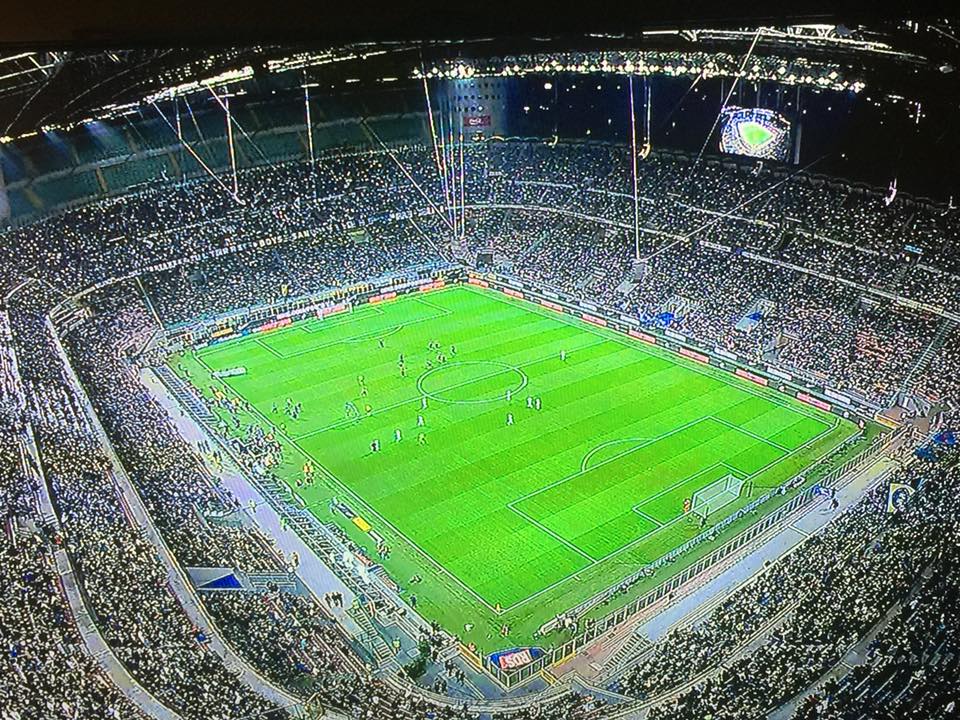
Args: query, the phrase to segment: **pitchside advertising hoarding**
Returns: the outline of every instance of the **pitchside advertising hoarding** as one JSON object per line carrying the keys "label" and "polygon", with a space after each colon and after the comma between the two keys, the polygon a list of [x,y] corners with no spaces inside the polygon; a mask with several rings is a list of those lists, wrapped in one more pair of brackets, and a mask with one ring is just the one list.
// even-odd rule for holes
{"label": "pitchside advertising hoarding", "polygon": [[497,667],[504,671],[515,670],[525,666],[531,663],[544,655],[544,651],[540,648],[536,647],[519,647],[494,653],[489,656],[490,662]]}

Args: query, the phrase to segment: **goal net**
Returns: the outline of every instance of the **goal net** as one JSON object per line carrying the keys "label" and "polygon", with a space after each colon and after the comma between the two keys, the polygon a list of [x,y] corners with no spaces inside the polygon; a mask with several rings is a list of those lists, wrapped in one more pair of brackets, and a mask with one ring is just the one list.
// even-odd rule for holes
{"label": "goal net", "polygon": [[746,481],[729,474],[695,492],[691,498],[690,512],[702,518],[706,517],[736,500],[739,496]]}

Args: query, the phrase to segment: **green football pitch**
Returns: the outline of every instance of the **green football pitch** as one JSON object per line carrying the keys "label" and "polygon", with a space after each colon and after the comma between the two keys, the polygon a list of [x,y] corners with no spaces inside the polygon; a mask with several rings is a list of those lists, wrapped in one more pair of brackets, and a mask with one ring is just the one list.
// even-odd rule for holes
{"label": "green football pitch", "polygon": [[[277,472],[322,521],[337,523],[376,558],[370,534],[330,508],[333,497],[351,507],[391,548],[383,566],[408,595],[416,594],[418,611],[487,651],[498,645],[529,644],[539,625],[608,587],[702,532],[697,519],[684,512],[684,499],[731,476],[743,481],[743,490],[708,516],[711,525],[804,469],[856,432],[855,425],[771,391],[616,333],[495,292],[462,286],[407,296],[322,320],[312,319],[269,333],[243,337],[172,358],[170,364],[209,394],[212,384],[251,403],[245,421],[276,427],[286,452]],[[298,486],[307,461],[314,463],[316,483]],[[211,371],[245,367],[244,374],[213,381]],[[297,420],[284,414],[287,398],[303,407]],[[508,640],[497,636],[504,623],[511,628]]]}

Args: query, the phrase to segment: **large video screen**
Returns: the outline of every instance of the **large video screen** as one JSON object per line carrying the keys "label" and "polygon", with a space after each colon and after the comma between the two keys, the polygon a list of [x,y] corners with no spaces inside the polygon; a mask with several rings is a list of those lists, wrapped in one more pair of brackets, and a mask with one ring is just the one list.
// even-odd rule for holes
{"label": "large video screen", "polygon": [[754,108],[728,107],[722,111],[721,119],[720,148],[722,152],[788,163],[791,159],[792,133],[791,122],[775,111],[766,109]]}

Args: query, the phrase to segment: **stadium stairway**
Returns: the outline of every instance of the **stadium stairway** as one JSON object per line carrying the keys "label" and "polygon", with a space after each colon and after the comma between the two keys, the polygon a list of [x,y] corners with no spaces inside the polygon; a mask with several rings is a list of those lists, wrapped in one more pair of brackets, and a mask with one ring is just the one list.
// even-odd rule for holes
{"label": "stadium stairway", "polygon": [[638,283],[629,279],[625,279],[616,286],[615,291],[619,294],[625,297],[629,296],[638,285]]}
{"label": "stadium stairway", "polygon": [[177,400],[184,406],[188,408],[194,416],[209,426],[216,426],[217,418],[205,404],[196,398],[179,377],[177,377],[167,366],[160,366],[154,370]]}
{"label": "stadium stairway", "polygon": [[956,322],[949,318],[944,318],[934,336],[919,357],[902,382],[897,394],[897,398],[902,398],[906,395],[911,394],[916,385],[916,379],[922,375],[936,354],[942,347],[956,326]]}
{"label": "stadium stairway", "polygon": [[541,233],[534,242],[525,249],[514,261],[514,265],[519,265],[528,257],[537,250],[542,243],[547,239],[547,233]]}
{"label": "stadium stairway", "polygon": [[187,618],[208,637],[207,647],[219,657],[224,667],[261,698],[280,707],[294,706],[298,701],[290,693],[262,675],[221,638],[218,628],[207,613],[184,568],[180,566],[162,537],[145,503],[113,448],[103,427],[70,363],[57,335],[52,334],[58,355],[67,371],[69,380],[79,391],[79,396],[83,405],[82,412],[93,425],[95,437],[109,461],[110,473],[114,480],[118,494],[123,497],[130,523],[142,533],[142,537],[156,549],[157,557],[167,574],[167,587]]}
{"label": "stadium stairway", "polygon": [[385,669],[393,663],[394,657],[393,651],[374,626],[372,621],[364,610],[359,608],[351,608],[348,613],[362,630],[362,636],[357,639],[364,648],[371,653],[379,669]]}
{"label": "stadium stairway", "polygon": [[603,267],[594,266],[583,279],[577,282],[576,288],[579,290],[586,290],[598,285],[606,279],[606,271]]}
{"label": "stadium stairway", "polygon": [[614,654],[610,656],[603,666],[603,674],[607,676],[618,675],[624,670],[638,662],[648,649],[654,647],[648,639],[633,628],[628,637]]}
{"label": "stadium stairway", "polygon": [[[88,609],[79,578],[68,553],[62,546],[53,550],[53,557],[62,591],[70,609],[69,615],[81,639],[84,649],[125,697],[148,717],[158,720],[181,720],[181,716],[161,703],[131,676],[125,665],[121,663],[103,636]],[[59,518],[54,508],[48,483],[42,472],[39,452],[35,440],[32,422],[26,421],[23,432],[17,439],[24,460],[23,466],[24,474],[34,480],[38,502],[39,518],[47,527],[62,532]],[[16,387],[13,393],[23,399],[18,369],[12,377]],[[34,524],[30,518],[24,525]],[[16,369],[16,357],[12,359]]]}

